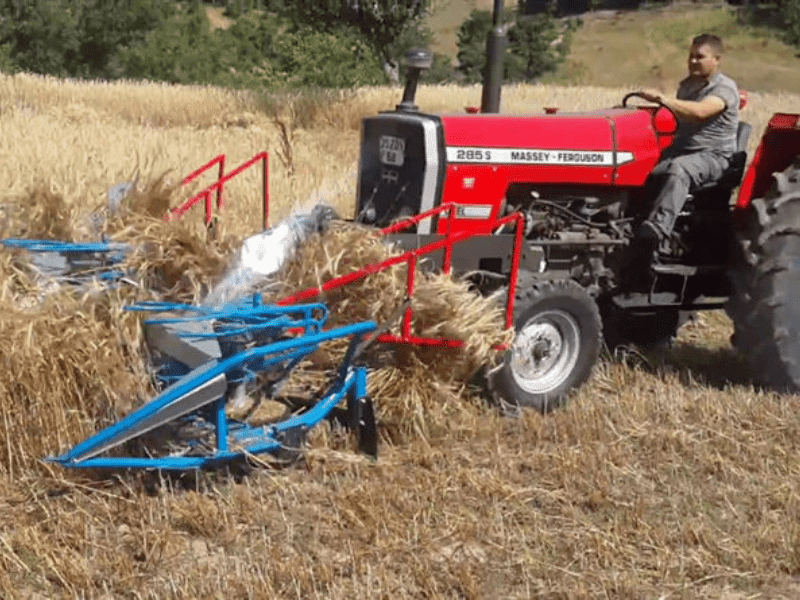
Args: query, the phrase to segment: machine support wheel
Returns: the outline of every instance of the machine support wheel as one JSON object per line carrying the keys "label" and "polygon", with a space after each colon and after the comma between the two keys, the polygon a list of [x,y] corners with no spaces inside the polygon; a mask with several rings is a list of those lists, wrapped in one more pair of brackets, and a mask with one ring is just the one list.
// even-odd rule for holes
{"label": "machine support wheel", "polygon": [[775,181],[767,197],[753,200],[748,226],[742,235],[740,264],[731,275],[735,291],[727,308],[736,328],[732,342],[745,357],[759,383],[780,391],[795,393],[800,392],[800,276],[800,159],[783,172],[774,174]]}
{"label": "machine support wheel", "polygon": [[560,406],[566,401],[568,392],[586,382],[598,357],[601,346],[601,323],[598,309],[592,297],[579,285],[571,280],[542,281],[535,278],[531,273],[521,272],[516,293],[514,314],[515,338],[500,367],[488,377],[489,389],[501,399],[510,404],[535,408],[541,412],[546,412]]}

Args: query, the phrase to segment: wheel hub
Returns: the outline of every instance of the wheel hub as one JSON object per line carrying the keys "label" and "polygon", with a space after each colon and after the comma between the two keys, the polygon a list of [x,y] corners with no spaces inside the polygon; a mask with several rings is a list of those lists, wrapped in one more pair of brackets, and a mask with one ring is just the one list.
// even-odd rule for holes
{"label": "wheel hub", "polygon": [[572,315],[561,310],[551,310],[541,313],[530,320],[519,330],[512,347],[511,368],[514,379],[526,392],[541,394],[554,390],[567,378],[577,362],[580,347],[578,324]]}

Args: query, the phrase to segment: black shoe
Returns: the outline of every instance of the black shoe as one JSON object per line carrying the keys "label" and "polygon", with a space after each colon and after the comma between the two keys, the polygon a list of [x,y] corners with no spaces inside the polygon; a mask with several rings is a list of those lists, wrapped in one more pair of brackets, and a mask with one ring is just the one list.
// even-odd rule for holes
{"label": "black shoe", "polygon": [[651,222],[644,220],[638,228],[632,244],[631,250],[633,254],[633,261],[642,271],[648,271],[650,264],[656,260],[659,253],[659,249],[663,245],[661,233]]}
{"label": "black shoe", "polygon": [[641,240],[648,242],[654,246],[654,248],[658,247],[663,237],[662,232],[651,222],[645,219],[638,228],[636,237]]}
{"label": "black shoe", "polygon": [[642,251],[650,256],[653,262],[673,263],[680,260],[674,255],[669,236],[665,236],[659,228],[650,221],[644,220],[637,231],[637,237],[642,247]]}

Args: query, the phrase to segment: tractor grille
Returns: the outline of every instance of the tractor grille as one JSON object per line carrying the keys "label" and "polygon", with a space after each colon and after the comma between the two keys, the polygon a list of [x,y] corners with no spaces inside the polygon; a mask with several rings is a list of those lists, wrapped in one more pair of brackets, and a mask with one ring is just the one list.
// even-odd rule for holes
{"label": "tractor grille", "polygon": [[[416,215],[438,205],[444,176],[444,143],[440,118],[416,113],[385,113],[377,116],[364,119],[362,126],[362,138],[359,167],[356,220],[368,224],[383,227],[396,220]],[[429,233],[432,225],[429,220],[419,225],[419,233]]]}

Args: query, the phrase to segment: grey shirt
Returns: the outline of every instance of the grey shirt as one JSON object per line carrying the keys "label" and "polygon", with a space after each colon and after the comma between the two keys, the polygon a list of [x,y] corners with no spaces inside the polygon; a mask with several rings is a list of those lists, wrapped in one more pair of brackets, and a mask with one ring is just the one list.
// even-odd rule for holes
{"label": "grey shirt", "polygon": [[728,158],[736,151],[736,141],[739,116],[739,94],[737,86],[733,80],[721,73],[717,73],[706,82],[697,82],[688,77],[679,84],[677,98],[683,100],[700,101],[709,96],[717,96],[725,102],[725,109],[718,115],[700,123],[680,122],[675,141],[671,149],[671,154],[682,154],[706,151],[710,151]]}

